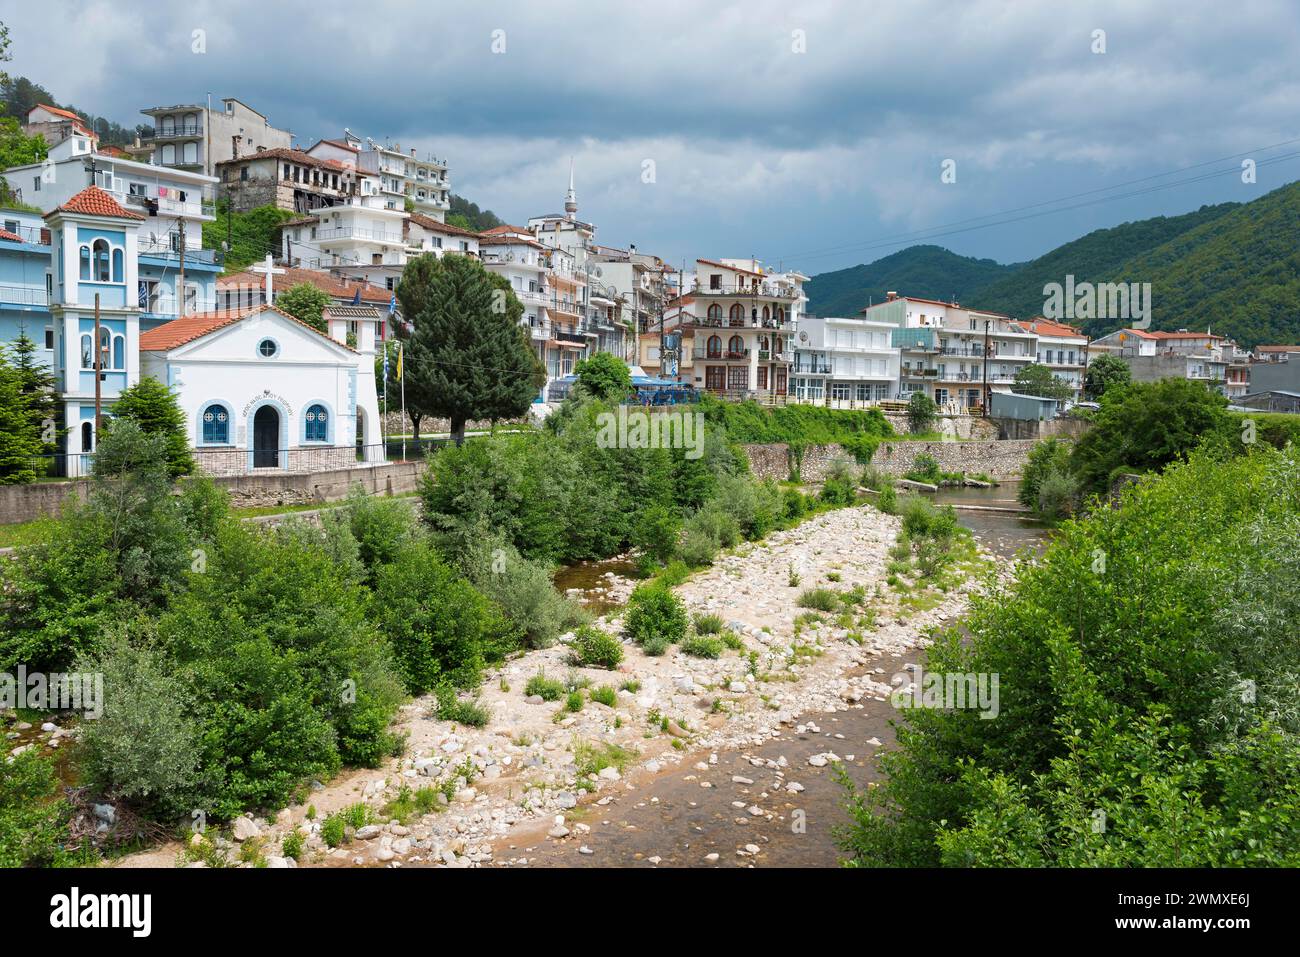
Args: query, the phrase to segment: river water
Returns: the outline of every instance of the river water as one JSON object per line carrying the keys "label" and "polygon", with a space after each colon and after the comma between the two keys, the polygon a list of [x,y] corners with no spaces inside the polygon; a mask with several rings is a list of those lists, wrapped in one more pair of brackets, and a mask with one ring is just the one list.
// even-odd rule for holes
{"label": "river water", "polygon": [[[808,757],[831,750],[844,759],[842,767],[859,788],[880,780],[872,755],[894,744],[893,722],[898,714],[889,703],[864,698],[863,707],[833,713],[808,715],[760,747],[719,753],[705,772],[694,766],[709,755],[694,755],[667,773],[637,782],[636,790],[614,790],[614,801],[605,807],[588,806],[582,818],[592,829],[579,840],[547,841],[543,831],[513,834],[496,848],[496,863],[525,859],[531,867],[734,867],[739,866],[836,867],[844,856],[835,835],[849,820],[844,807],[844,792],[829,769],[809,766]],[[990,551],[1004,560],[1042,551],[1051,532],[1042,525],[1013,512],[958,509],[958,519]],[[594,589],[588,604],[597,614],[604,610],[605,571],[623,574],[630,563],[611,560],[563,570],[557,577],[558,587]],[[945,489],[934,495],[936,503],[1016,509],[1017,482],[988,489]],[[798,781],[805,789],[796,795],[770,787],[777,782],[772,770],[750,764],[749,757],[785,762],[786,781]],[[879,669],[889,676],[920,660],[921,652],[898,657],[882,657],[853,673]],[[748,814],[751,805],[764,810],[762,817]]]}

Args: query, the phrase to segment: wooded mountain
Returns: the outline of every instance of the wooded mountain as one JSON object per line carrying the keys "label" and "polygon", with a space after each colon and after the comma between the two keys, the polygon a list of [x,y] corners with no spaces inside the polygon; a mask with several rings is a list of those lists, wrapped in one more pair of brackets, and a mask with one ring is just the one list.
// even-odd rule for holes
{"label": "wooded mountain", "polygon": [[[910,247],[874,263],[817,275],[807,285],[812,315],[853,315],[884,288],[924,298],[956,299],[963,304],[1025,318],[1042,313],[1046,283],[1065,283],[1068,274],[1077,282],[1151,282],[1153,329],[1207,329],[1231,337],[1248,349],[1261,342],[1288,343],[1300,341],[1300,250],[1295,239],[1300,233],[1300,183],[1292,183],[1245,204],[1231,203],[1207,206],[1179,216],[1151,218],[1097,230],[1026,263],[1011,266],[957,256],[935,245]],[[1081,324],[1096,337],[1126,324],[1117,320],[1093,320]]]}
{"label": "wooded mountain", "polygon": [[881,302],[889,291],[925,298],[971,301],[971,294],[993,281],[1018,269],[1018,265],[1003,265],[989,259],[977,259],[958,255],[940,246],[920,245],[906,248],[869,264],[859,265],[817,275],[805,285],[811,313],[820,316],[854,316],[871,301]]}

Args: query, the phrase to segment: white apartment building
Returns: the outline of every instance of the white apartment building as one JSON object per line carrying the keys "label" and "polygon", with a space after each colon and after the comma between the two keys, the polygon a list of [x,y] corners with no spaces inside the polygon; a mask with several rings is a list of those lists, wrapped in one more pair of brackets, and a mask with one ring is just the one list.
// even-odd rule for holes
{"label": "white apartment building", "polygon": [[856,318],[825,318],[805,316],[799,320],[793,354],[790,393],[796,400],[826,404],[838,408],[853,408],[894,398],[898,391],[899,351],[892,343],[893,324]]}
{"label": "white apartment building", "polygon": [[420,213],[410,213],[405,221],[407,255],[414,257],[430,252],[439,257],[448,252],[479,256],[479,233],[458,228]]}
{"label": "white apartment building", "polygon": [[154,129],[153,137],[138,141],[127,151],[135,158],[143,162],[214,176],[216,172],[216,164],[264,149],[286,149],[292,146],[293,133],[273,127],[267,117],[238,99],[222,98],[220,108],[212,108],[210,102],[153,107],[140,111],[151,118]]}
{"label": "white apartment building", "polygon": [[553,292],[550,279],[551,250],[537,241],[528,229],[504,224],[479,235],[480,258],[486,268],[506,279],[523,306],[522,324],[528,326],[531,341],[540,360],[547,364],[548,379],[570,374],[587,344],[586,338],[573,327],[567,315],[563,321],[552,320]]}
{"label": "white apartment building", "polygon": [[1020,328],[1037,336],[1036,362],[1046,366],[1054,376],[1070,385],[1073,391],[1073,401],[1079,401],[1082,397],[1085,371],[1088,360],[1089,341],[1087,335],[1076,327],[1039,317],[1030,320],[1016,322]]}
{"label": "white apartment building", "polygon": [[360,149],[361,142],[348,134],[344,142],[358,148],[357,164],[361,170],[378,178],[380,195],[385,206],[392,209],[405,210],[409,199],[413,211],[443,222],[450,205],[450,184],[447,161],[429,156],[419,158],[415,147],[404,153],[398,143],[391,147],[366,140],[367,149]]}
{"label": "white apartment building", "polygon": [[892,341],[900,350],[899,397],[904,400],[917,390],[929,394],[942,409],[957,412],[986,405],[985,391],[1010,392],[1018,371],[1035,361],[1037,336],[1019,327],[1011,318],[1003,314],[964,308],[956,303],[902,296],[889,292],[885,301],[860,311],[868,319],[896,326]]}

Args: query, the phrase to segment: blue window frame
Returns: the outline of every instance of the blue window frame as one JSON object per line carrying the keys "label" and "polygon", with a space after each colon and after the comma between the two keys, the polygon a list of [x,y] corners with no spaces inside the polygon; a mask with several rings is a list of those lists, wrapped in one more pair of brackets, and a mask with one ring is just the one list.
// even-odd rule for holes
{"label": "blue window frame", "polygon": [[206,444],[229,444],[229,411],[221,404],[211,404],[204,409],[201,416],[202,426],[202,441]]}
{"label": "blue window frame", "polygon": [[322,405],[315,404],[309,407],[305,415],[305,441],[312,442],[328,442],[328,413]]}

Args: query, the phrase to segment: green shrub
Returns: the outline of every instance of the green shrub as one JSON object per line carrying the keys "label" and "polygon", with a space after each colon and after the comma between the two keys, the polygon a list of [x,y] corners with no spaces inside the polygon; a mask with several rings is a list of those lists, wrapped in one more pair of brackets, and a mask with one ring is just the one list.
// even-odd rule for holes
{"label": "green shrub", "polygon": [[583,609],[556,591],[546,566],[525,560],[515,549],[500,538],[486,536],[462,552],[461,566],[476,587],[495,602],[521,633],[523,643],[530,648],[550,647],[567,628],[586,620]]}
{"label": "green shrub", "polygon": [[436,715],[438,719],[472,727],[485,727],[490,719],[490,711],[476,699],[470,700],[461,699],[454,688],[444,685],[436,691]]}
{"label": "green shrub", "polygon": [[897,514],[898,508],[898,500],[896,490],[892,484],[888,484],[881,488],[876,499],[876,503],[881,512],[888,514]]}
{"label": "green shrub", "polygon": [[1039,516],[1049,521],[1056,521],[1070,515],[1074,508],[1074,504],[1078,491],[1078,481],[1071,475],[1064,472],[1052,472],[1043,478],[1038,489],[1036,511]]}
{"label": "green shrub", "polygon": [[685,638],[681,644],[681,650],[686,654],[696,657],[711,659],[716,659],[720,657],[725,647],[721,639],[715,637],[699,635],[693,635]]}
{"label": "green shrub", "polygon": [[638,518],[633,531],[633,545],[645,555],[662,564],[668,562],[676,555],[683,522],[675,511],[664,506],[655,505],[645,509]]}
{"label": "green shrub", "polygon": [[295,829],[284,836],[281,843],[281,848],[283,856],[297,861],[301,859],[305,850],[305,839],[301,832]]}
{"label": "green shrub", "polygon": [[678,551],[681,560],[689,567],[696,568],[712,564],[719,550],[719,541],[705,529],[689,523],[684,529]]}
{"label": "green shrub", "polygon": [[41,756],[33,750],[8,759],[0,776],[0,867],[11,868],[48,865],[64,862],[66,855],[62,849],[72,812],[72,806],[63,798],[52,760]]}
{"label": "green shrub", "polygon": [[1037,443],[1030,449],[1021,477],[1021,482],[1018,492],[1018,498],[1022,505],[1037,510],[1039,505],[1039,489],[1043,482],[1049,475],[1069,475],[1070,448],[1068,444],[1055,438],[1048,438]]}
{"label": "green shrub", "polygon": [[940,469],[938,461],[933,456],[926,453],[921,453],[914,458],[911,468],[906,475],[907,479],[932,484],[938,484],[943,474]]}
{"label": "green shrub", "polygon": [[577,630],[571,645],[573,665],[597,667],[613,669],[623,660],[624,654],[622,645],[617,638],[593,626],[583,626]]}
{"label": "green shrub", "polygon": [[347,823],[341,814],[336,813],[328,815],[321,825],[321,838],[329,848],[338,848],[345,840]]}
{"label": "green shrub", "polygon": [[590,695],[592,701],[606,706],[611,708],[615,707],[617,700],[617,691],[611,686],[606,685],[595,688],[591,690]]}
{"label": "green shrub", "polygon": [[721,615],[700,613],[696,615],[693,622],[696,633],[700,635],[711,635],[720,633],[725,628],[725,623]]}
{"label": "green shrub", "polygon": [[834,612],[839,608],[840,602],[839,595],[833,590],[822,588],[805,589],[798,597],[796,603],[799,607],[813,609],[826,612]]}
{"label": "green shrub", "polygon": [[670,642],[664,637],[656,634],[651,636],[641,643],[641,648],[646,655],[652,657],[658,657],[663,655],[671,646]]}
{"label": "green shrub", "polygon": [[568,693],[565,704],[565,710],[569,712],[574,713],[581,711],[584,705],[584,697],[581,691],[576,690]]}
{"label": "green shrub", "polygon": [[525,687],[524,692],[527,697],[539,696],[545,701],[556,701],[565,693],[565,687],[563,683],[557,680],[547,678],[544,673],[540,672],[530,678]]}
{"label": "green shrub", "polygon": [[650,643],[670,644],[680,642],[685,635],[687,627],[687,615],[684,605],[668,588],[656,585],[648,586],[637,586],[630,597],[624,623],[626,633],[636,644],[644,646]]}

